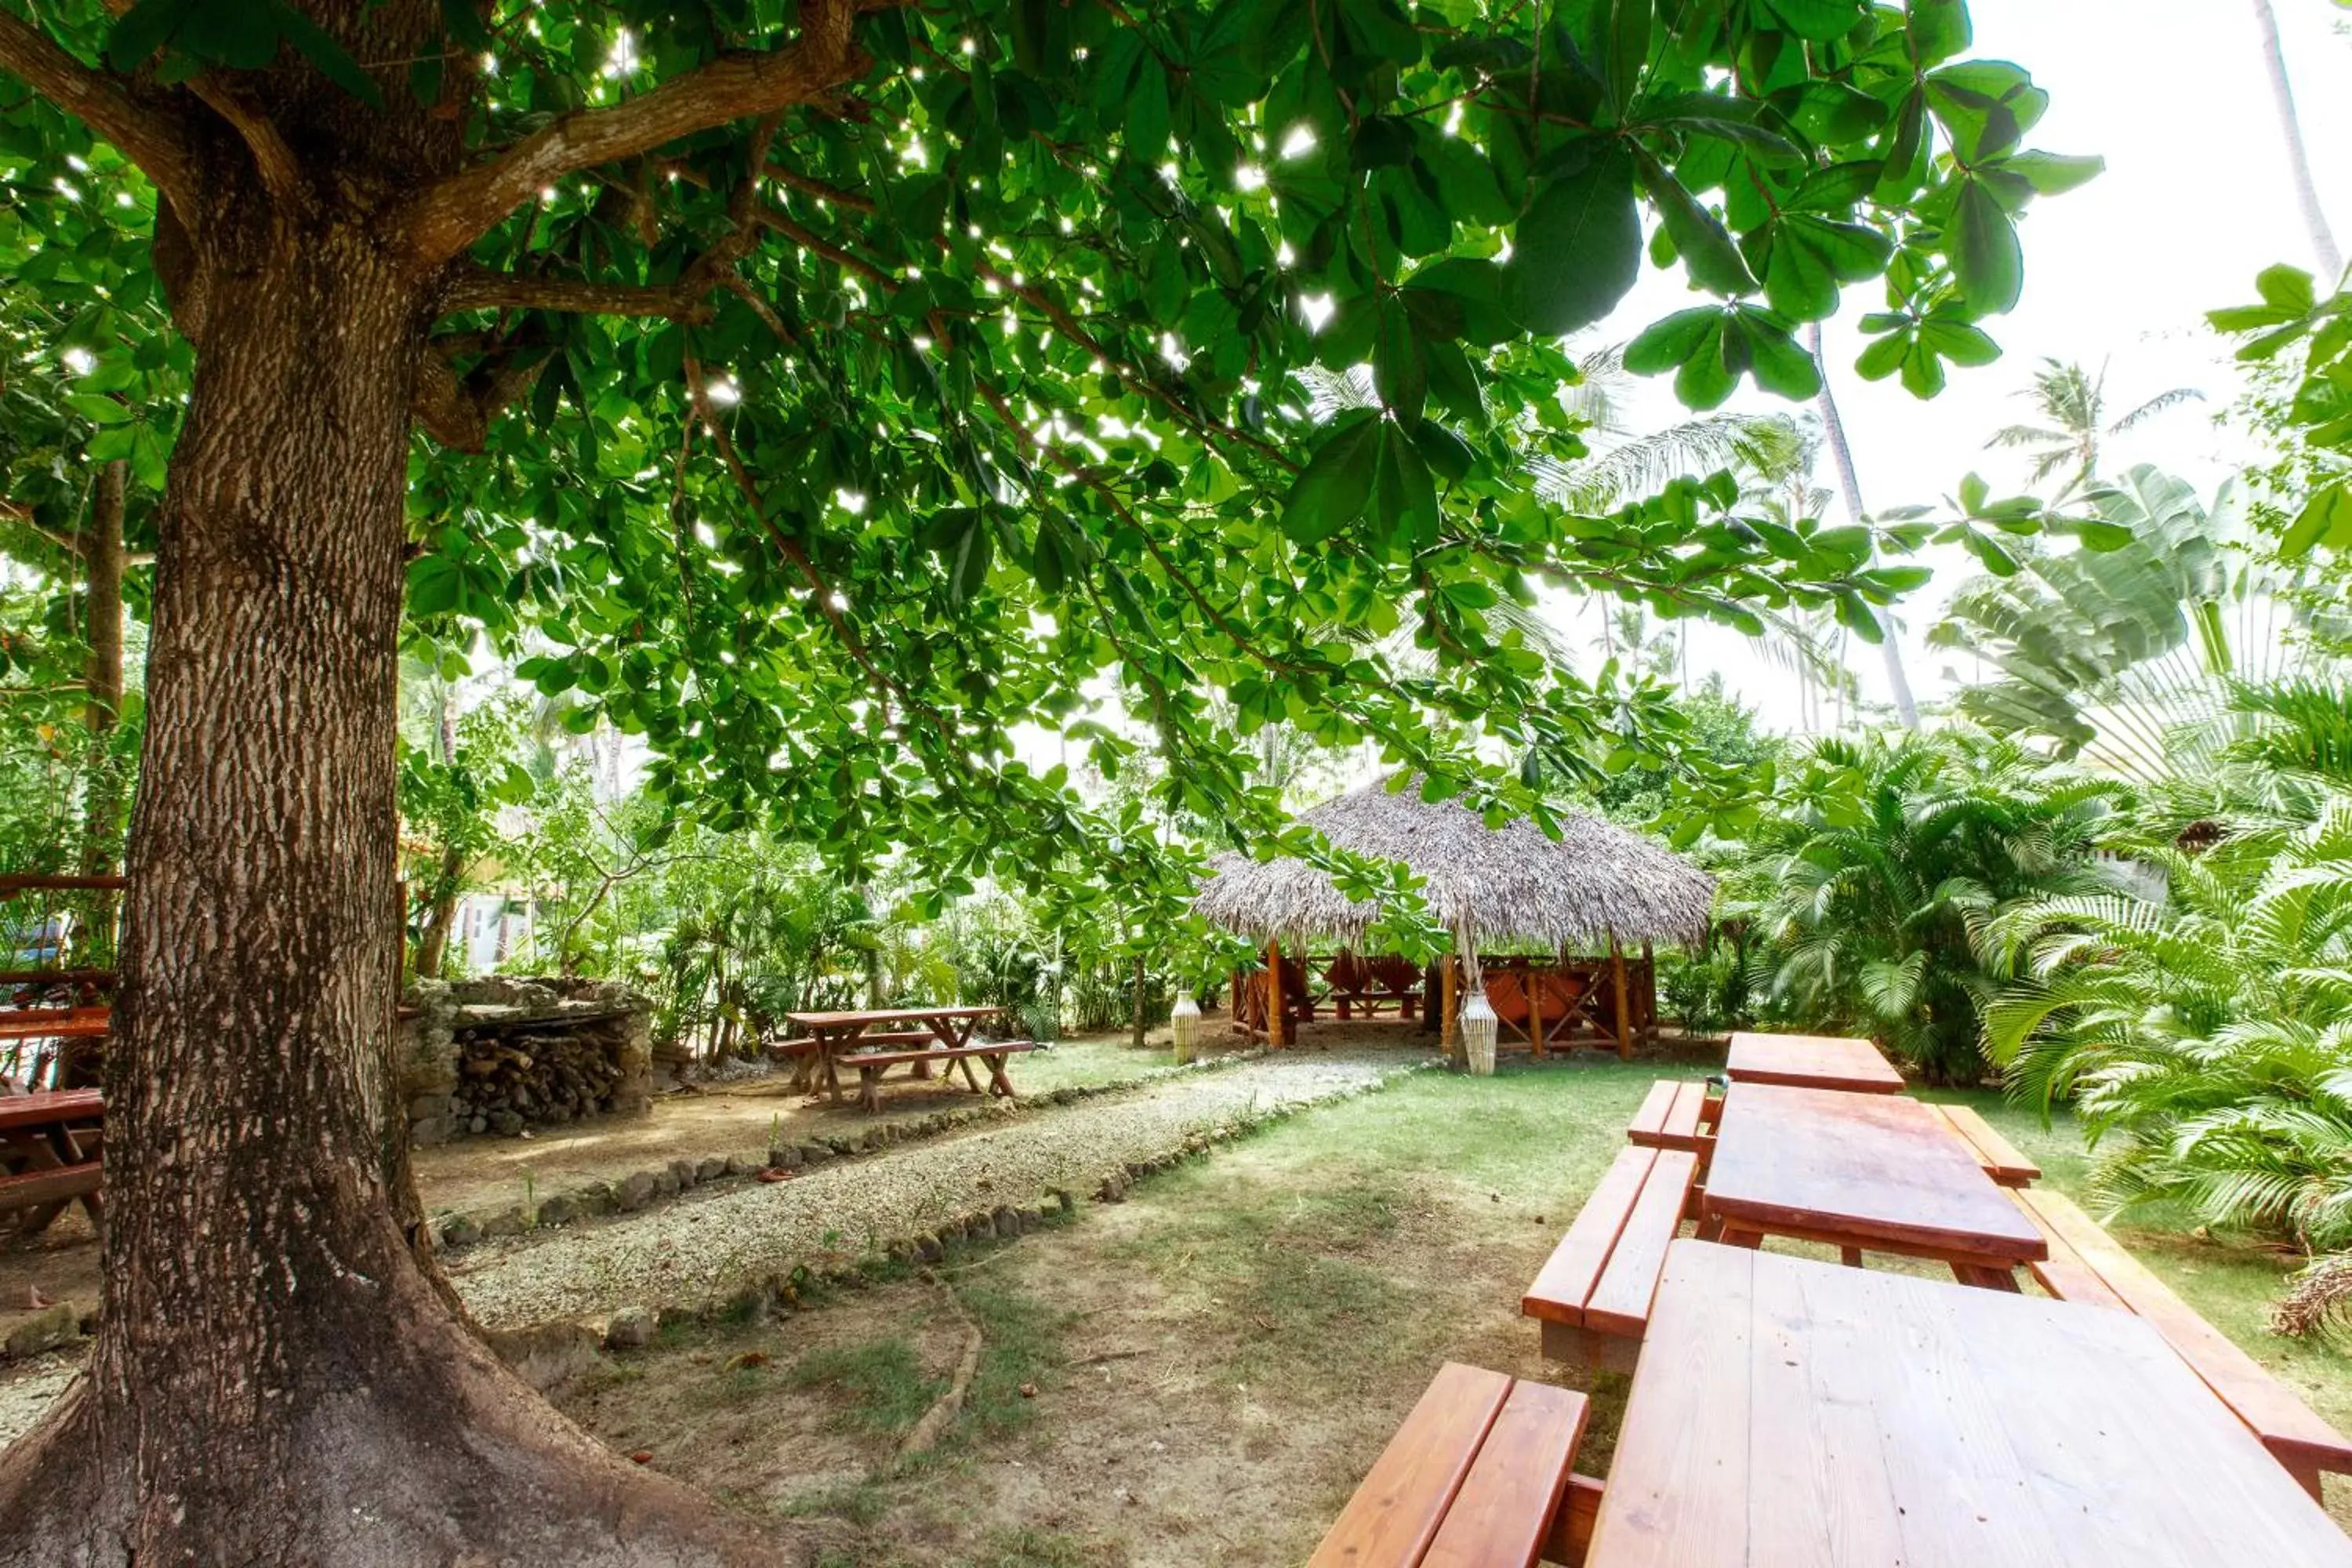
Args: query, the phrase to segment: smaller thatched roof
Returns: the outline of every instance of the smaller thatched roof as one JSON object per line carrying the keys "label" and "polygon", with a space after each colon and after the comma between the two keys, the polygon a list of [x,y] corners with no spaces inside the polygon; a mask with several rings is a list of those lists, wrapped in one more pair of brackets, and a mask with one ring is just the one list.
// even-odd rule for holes
{"label": "smaller thatched roof", "polygon": [[[1426,804],[1414,787],[1391,792],[1385,779],[1339,797],[1300,816],[1336,847],[1362,856],[1402,863],[1423,881],[1420,894],[1446,926],[1469,940],[1530,942],[1558,947],[1700,940],[1707,930],[1715,880],[1648,839],[1583,811],[1559,812],[1562,837],[1556,842],[1526,817],[1491,830],[1479,814],[1456,801]],[[1347,900],[1327,873],[1294,858],[1260,862],[1238,854],[1220,855],[1193,907],[1210,921],[1254,940],[1301,943],[1325,938],[1359,950],[1381,914],[1379,902]]]}

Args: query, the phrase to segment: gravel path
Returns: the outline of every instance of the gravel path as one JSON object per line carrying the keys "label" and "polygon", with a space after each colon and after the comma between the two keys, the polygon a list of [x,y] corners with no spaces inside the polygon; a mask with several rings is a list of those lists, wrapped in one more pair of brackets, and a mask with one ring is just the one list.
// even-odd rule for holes
{"label": "gravel path", "polygon": [[610,1312],[623,1306],[698,1306],[750,1282],[790,1271],[797,1266],[839,1267],[881,1244],[908,1237],[994,1205],[1029,1206],[1055,1188],[1088,1194],[1109,1172],[1180,1150],[1192,1136],[1241,1124],[1273,1110],[1363,1090],[1402,1069],[1397,1052],[1286,1054],[1065,1108],[1042,1110],[997,1127],[816,1167],[780,1184],[732,1184],[645,1212],[472,1247],[450,1260],[451,1279],[485,1326],[505,1328]]}

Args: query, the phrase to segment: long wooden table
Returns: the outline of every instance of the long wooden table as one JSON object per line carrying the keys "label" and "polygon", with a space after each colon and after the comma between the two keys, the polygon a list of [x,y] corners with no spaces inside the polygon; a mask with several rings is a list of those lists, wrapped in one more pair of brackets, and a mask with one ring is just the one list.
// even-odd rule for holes
{"label": "long wooden table", "polygon": [[100,1138],[104,1107],[100,1089],[83,1089],[0,1096],[0,1216],[14,1215],[13,1233],[30,1236],[47,1227],[69,1202],[81,1201],[95,1224],[101,1221]]}
{"label": "long wooden table", "polygon": [[2016,1289],[2015,1268],[2049,1257],[2042,1234],[1995,1183],[1935,1107],[1903,1098],[1735,1081],[1724,1096],[1699,1217],[1727,1242],[1751,1247],[1768,1234],[1836,1245],[1853,1263],[1865,1250],[1945,1261],[1964,1282]]}
{"label": "long wooden table", "polygon": [[1905,1079],[1869,1040],[1858,1038],[1738,1032],[1730,1037],[1725,1074],[1733,1082],[1755,1082],[1840,1089],[1853,1092],[1896,1094],[1905,1089]]}
{"label": "long wooden table", "polygon": [[2228,1564],[2347,1568],[2352,1543],[2146,1323],[2123,1313],[1685,1240],[1672,1247],[1585,1561],[1587,1568],[2209,1568]]}
{"label": "long wooden table", "polygon": [[[1004,1009],[992,1005],[956,1005],[787,1013],[784,1020],[803,1032],[810,1044],[794,1082],[824,1092],[837,1105],[845,1097],[838,1072],[842,1060],[858,1049],[929,1042],[950,1050],[966,1047],[979,1023],[1000,1016]],[[929,1063],[919,1061],[911,1066],[915,1078],[928,1077]]]}

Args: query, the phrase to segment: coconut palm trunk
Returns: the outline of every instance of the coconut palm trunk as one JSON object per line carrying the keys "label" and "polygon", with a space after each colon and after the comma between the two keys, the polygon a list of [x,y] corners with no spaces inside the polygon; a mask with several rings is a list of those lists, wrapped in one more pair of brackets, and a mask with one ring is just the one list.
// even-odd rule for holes
{"label": "coconut palm trunk", "polygon": [[[1816,405],[1838,474],[1842,494],[1852,521],[1860,526],[1865,522],[1864,510],[1850,447],[1831,385],[1819,322],[1809,327],[1809,346],[1820,370],[1821,387]],[[1894,704],[1904,727],[1912,730],[1919,729],[1919,717],[1894,626],[1889,625],[1878,644]]]}
{"label": "coconut palm trunk", "polygon": [[2303,220],[2321,269],[2331,287],[2340,282],[2345,269],[2342,256],[2320,203],[2288,76],[2274,14],[2269,0],[2252,0],[2273,103],[2286,145],[2290,171]]}

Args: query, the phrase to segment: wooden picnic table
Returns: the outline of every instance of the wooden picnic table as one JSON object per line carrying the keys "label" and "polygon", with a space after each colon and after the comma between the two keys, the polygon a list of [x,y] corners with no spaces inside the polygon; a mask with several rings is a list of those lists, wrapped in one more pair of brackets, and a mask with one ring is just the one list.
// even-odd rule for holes
{"label": "wooden picnic table", "polygon": [[2223,1563],[2352,1566],[2352,1542],[2146,1323],[2123,1313],[1685,1240],[1673,1244],[1594,1524],[1585,1568],[2206,1568]]}
{"label": "wooden picnic table", "polygon": [[1836,1245],[1853,1264],[1867,1250],[1945,1261],[1964,1282],[2015,1290],[2014,1268],[2049,1257],[2043,1235],[1993,1181],[1937,1109],[1906,1098],[1735,1081],[1725,1093],[1700,1214],[1703,1227],[1719,1227],[1724,1241],[1750,1247],[1769,1234]]}
{"label": "wooden picnic table", "polygon": [[47,1227],[70,1201],[82,1202],[95,1224],[101,1219],[100,1133],[104,1104],[99,1089],[80,1089],[0,1096],[0,1215],[15,1215],[14,1234],[32,1235]]}
{"label": "wooden picnic table", "polygon": [[1852,1092],[1895,1094],[1903,1091],[1906,1080],[1869,1040],[1859,1038],[1740,1032],[1731,1036],[1725,1074],[1732,1082],[1753,1082],[1843,1089]]}
{"label": "wooden picnic table", "polygon": [[[783,1019],[803,1033],[798,1039],[785,1041],[782,1050],[800,1049],[794,1085],[824,1092],[837,1105],[845,1097],[838,1072],[844,1059],[859,1051],[909,1046],[933,1047],[941,1053],[967,1048],[979,1023],[1000,1016],[1004,1009],[992,1005],[948,1005],[787,1013]],[[928,1078],[935,1057],[928,1050],[907,1053],[914,1078]],[[866,1092],[860,1097],[871,1104],[871,1075],[863,1075]],[[970,1080],[969,1058],[963,1058],[965,1072]]]}

